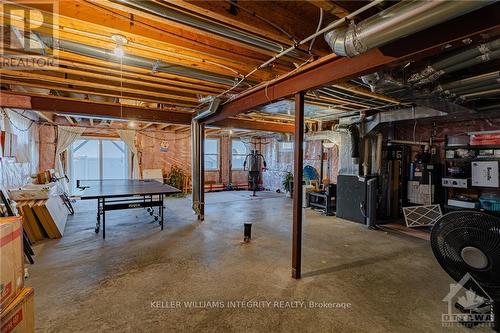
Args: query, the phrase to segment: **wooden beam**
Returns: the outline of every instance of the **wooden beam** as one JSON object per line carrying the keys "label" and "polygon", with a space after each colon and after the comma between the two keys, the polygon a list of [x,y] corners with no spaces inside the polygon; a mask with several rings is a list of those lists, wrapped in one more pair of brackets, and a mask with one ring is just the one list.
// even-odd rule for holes
{"label": "wooden beam", "polygon": [[164,32],[175,34],[179,36],[190,36],[195,41],[199,42],[205,40],[207,44],[216,45],[227,50],[236,49],[239,51],[245,48],[248,52],[264,54],[270,56],[275,54],[271,51],[262,49],[256,46],[233,40],[226,37],[222,36],[180,23],[176,22],[172,20],[168,20],[160,16],[151,14],[145,11],[140,10],[109,1],[101,2],[106,6],[125,13],[133,14],[136,18],[146,19],[146,21],[154,22],[158,25],[162,26]]}
{"label": "wooden beam", "polygon": [[241,129],[256,130],[272,132],[287,133],[294,133],[294,125],[291,123],[275,122],[265,121],[251,120],[236,118],[228,118],[212,123],[215,125],[221,127],[237,129]]}
{"label": "wooden beam", "polygon": [[[69,115],[88,116],[107,118],[122,119],[158,123],[178,124],[183,126],[186,130],[190,129],[192,114],[188,112],[184,112],[173,110],[124,105],[116,103],[95,102],[86,100],[78,100],[70,98],[54,96],[0,91],[0,107],[9,107],[42,111],[48,113],[57,113]],[[293,132],[293,125],[285,123],[266,121],[261,121],[246,119],[229,118],[213,124],[220,127],[225,127],[267,131],[278,132]]]}
{"label": "wooden beam", "polygon": [[[191,120],[191,114],[186,112],[172,111],[168,111],[160,109],[152,109],[143,107],[123,105],[115,103],[109,103],[86,101],[76,100],[70,98],[31,94],[25,97],[30,100],[30,106],[26,107],[26,103],[21,103],[15,107],[35,110],[73,115],[92,116],[99,116],[105,118],[109,118],[133,120],[151,122],[164,122],[180,124],[190,124]],[[7,93],[2,91],[0,93],[2,104],[5,96],[7,101],[12,100],[9,96],[17,94],[11,92]]]}
{"label": "wooden beam", "polygon": [[169,124],[157,124],[156,129],[159,130],[163,130],[170,126]]}
{"label": "wooden beam", "polygon": [[304,122],[304,92],[300,92],[295,95],[295,124],[294,147],[294,166],[293,189],[293,215],[292,238],[292,277],[296,279],[301,279],[301,260],[302,238],[302,223],[303,197],[302,193],[303,163]]}
{"label": "wooden beam", "polygon": [[68,79],[54,76],[28,72],[23,72],[15,70],[10,70],[0,69],[0,73],[3,77],[7,76],[17,78],[26,78],[32,80],[34,79],[61,84],[88,87],[97,89],[117,91],[117,89],[126,93],[150,95],[154,97],[187,102],[191,102],[194,104],[199,103],[196,97],[181,96],[181,95],[157,92],[148,90],[139,89],[123,87],[107,84],[96,83],[88,81],[83,81],[72,79]]}
{"label": "wooden beam", "polygon": [[248,111],[259,106],[290,96],[300,91],[305,91],[322,86],[344,82],[350,79],[374,72],[385,67],[398,65],[406,61],[419,59],[423,57],[436,54],[442,51],[444,46],[451,45],[463,45],[463,39],[479,37],[483,34],[500,28],[498,18],[495,9],[500,9],[500,4],[494,4],[407,37],[399,40],[380,49],[373,49],[352,58],[345,57],[341,58],[333,54],[321,58],[303,67],[293,74],[282,76],[270,83],[245,93],[223,106],[222,111],[206,120],[207,124]]}
{"label": "wooden beam", "polygon": [[70,125],[75,125],[75,121],[73,120],[71,116],[66,115],[63,117],[65,117]]}
{"label": "wooden beam", "polygon": [[[169,84],[176,84],[188,87],[196,88],[199,87],[206,87],[223,89],[227,89],[230,85],[219,83],[204,81],[194,78],[162,72],[151,73],[151,69],[127,65],[95,58],[87,57],[60,50],[58,55],[60,59],[76,62],[79,64],[88,64],[101,67],[105,69],[113,69],[119,73],[123,70],[125,77],[127,72],[132,73],[137,73],[148,76],[150,80],[154,80],[155,82]],[[139,79],[145,78],[143,77]]]}
{"label": "wooden beam", "polygon": [[[175,103],[171,102],[173,101],[151,98],[144,95],[132,94],[127,93],[121,94],[117,91],[109,93],[104,92],[91,88],[81,88],[83,89],[70,88],[66,86],[60,85],[50,85],[42,81],[27,82],[20,80],[11,80],[2,78],[2,83],[20,86],[28,87],[32,87],[43,88],[52,90],[57,91],[62,91],[81,94],[102,96],[109,97],[113,97],[119,99],[127,99],[142,102],[152,103],[169,104],[171,105]],[[192,106],[192,104],[188,104],[176,102],[175,105],[178,106]]]}
{"label": "wooden beam", "polygon": [[353,92],[360,95],[384,101],[389,103],[400,104],[401,102],[396,99],[377,93],[371,91],[361,86],[357,86],[353,84],[345,82],[346,83],[339,83],[333,86],[341,89]]}
{"label": "wooden beam", "polygon": [[50,113],[39,111],[35,111],[40,118],[50,123],[53,123],[54,121],[54,115]]}
{"label": "wooden beam", "polygon": [[[257,65],[247,61],[243,61],[237,57],[227,58],[215,57],[209,53],[196,52],[164,41],[169,36],[163,31],[146,26],[138,22],[137,18],[131,19],[129,13],[124,17],[102,7],[101,5],[82,1],[69,1],[59,8],[59,38],[112,50],[115,44],[109,37],[114,34],[121,34],[126,36],[129,42],[123,46],[126,54],[132,54],[153,59],[161,59],[169,63],[202,69],[218,74],[234,76],[234,72],[243,73],[248,72]],[[10,23],[20,28],[24,23],[20,18],[10,17]],[[271,73],[267,71],[262,71],[255,76],[264,79],[271,77]],[[54,27],[48,26],[41,26],[38,30],[49,34]],[[20,8],[15,5],[9,5],[10,8]],[[42,9],[42,5],[30,5]]]}
{"label": "wooden beam", "polygon": [[339,18],[342,18],[348,15],[349,11],[342,7],[328,0],[308,0],[306,1],[314,5],[319,8],[321,8],[327,13],[329,13]]}
{"label": "wooden beam", "polygon": [[16,94],[7,94],[0,91],[0,106],[3,107],[8,107],[24,109],[33,109],[31,104],[31,100],[29,96],[20,95]]}
{"label": "wooden beam", "polygon": [[142,130],[146,129],[154,125],[154,123],[147,123],[140,129]]}

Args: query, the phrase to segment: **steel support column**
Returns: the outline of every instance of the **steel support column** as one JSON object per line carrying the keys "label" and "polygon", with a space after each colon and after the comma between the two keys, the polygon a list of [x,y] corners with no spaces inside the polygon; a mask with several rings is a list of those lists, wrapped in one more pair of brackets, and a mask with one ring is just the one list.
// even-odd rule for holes
{"label": "steel support column", "polygon": [[302,211],[303,207],[302,186],[303,154],[304,132],[304,92],[295,93],[295,124],[294,147],[294,166],[293,189],[293,217],[292,240],[292,277],[296,279],[301,279],[301,260],[302,238]]}
{"label": "steel support column", "polygon": [[200,156],[199,160],[200,164],[199,167],[200,173],[199,177],[200,181],[199,188],[200,186],[199,198],[200,204],[199,209],[200,207],[200,213],[197,218],[202,221],[204,220],[204,216],[205,200],[204,202],[205,194],[205,190],[204,186],[205,182],[205,165],[204,161],[205,161],[204,155],[205,133],[205,125],[200,123],[200,147],[199,152],[200,150]]}

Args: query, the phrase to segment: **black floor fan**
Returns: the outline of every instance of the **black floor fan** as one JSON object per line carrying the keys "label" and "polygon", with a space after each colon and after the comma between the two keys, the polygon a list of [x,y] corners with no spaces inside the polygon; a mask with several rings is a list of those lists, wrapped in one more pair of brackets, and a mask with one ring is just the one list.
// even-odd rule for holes
{"label": "black floor fan", "polygon": [[459,211],[446,214],[434,225],[431,235],[431,246],[437,260],[442,267],[458,283],[468,272],[484,291],[474,290],[479,288],[470,287],[475,293],[486,292],[493,301],[494,331],[500,332],[500,218],[485,213],[474,211]]}

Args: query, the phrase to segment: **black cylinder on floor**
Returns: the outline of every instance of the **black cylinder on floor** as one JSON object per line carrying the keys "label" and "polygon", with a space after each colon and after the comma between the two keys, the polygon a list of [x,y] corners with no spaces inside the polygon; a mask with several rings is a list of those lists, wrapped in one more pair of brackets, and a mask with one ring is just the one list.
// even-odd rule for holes
{"label": "black cylinder on floor", "polygon": [[245,242],[249,242],[251,239],[251,230],[252,224],[250,223],[244,223],[244,240]]}

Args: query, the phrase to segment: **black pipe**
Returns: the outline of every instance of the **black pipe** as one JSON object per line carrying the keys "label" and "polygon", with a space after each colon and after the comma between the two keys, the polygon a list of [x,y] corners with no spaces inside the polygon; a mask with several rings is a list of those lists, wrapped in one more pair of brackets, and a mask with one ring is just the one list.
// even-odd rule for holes
{"label": "black pipe", "polygon": [[244,242],[248,243],[251,239],[251,231],[252,223],[244,223]]}

